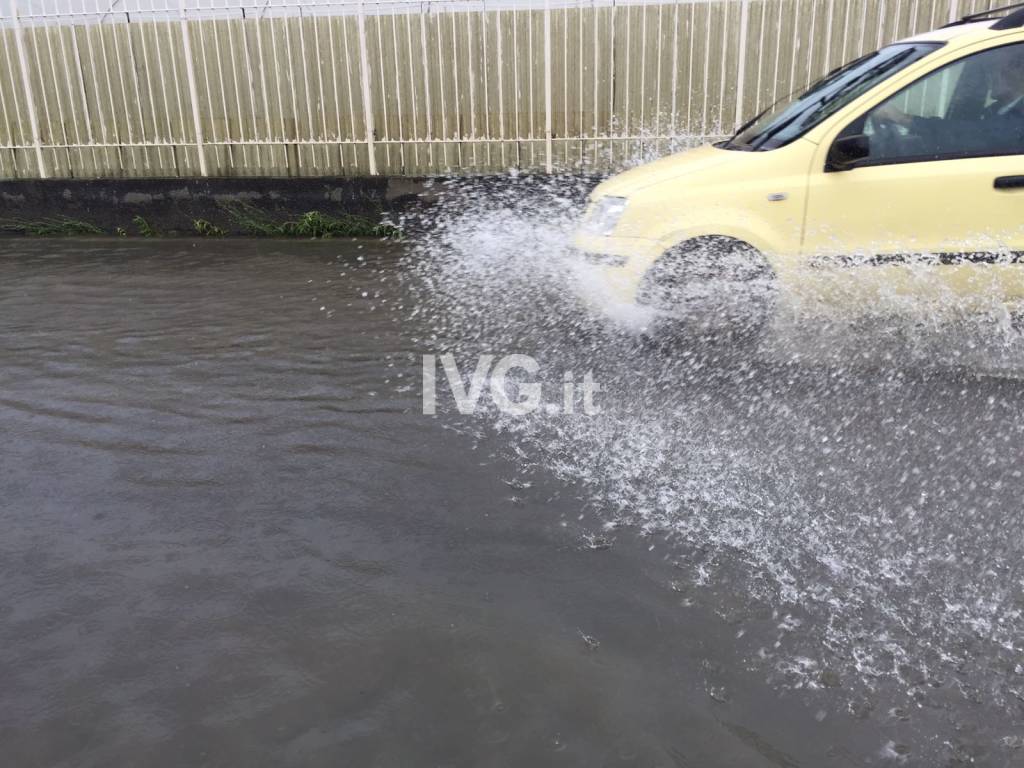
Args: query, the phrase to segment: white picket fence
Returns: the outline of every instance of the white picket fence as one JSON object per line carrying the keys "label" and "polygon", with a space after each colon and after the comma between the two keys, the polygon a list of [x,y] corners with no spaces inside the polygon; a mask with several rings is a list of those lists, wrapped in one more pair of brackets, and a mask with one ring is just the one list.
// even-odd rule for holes
{"label": "white picket fence", "polygon": [[741,121],[843,62],[880,45],[989,7],[985,0],[672,0],[656,3],[613,0],[433,0],[416,3],[405,0],[270,0],[257,4],[225,0],[177,5],[170,0],[10,0],[0,20],[0,178],[263,176],[329,176],[359,174],[481,173],[514,168],[549,171],[613,168],[727,134]]}

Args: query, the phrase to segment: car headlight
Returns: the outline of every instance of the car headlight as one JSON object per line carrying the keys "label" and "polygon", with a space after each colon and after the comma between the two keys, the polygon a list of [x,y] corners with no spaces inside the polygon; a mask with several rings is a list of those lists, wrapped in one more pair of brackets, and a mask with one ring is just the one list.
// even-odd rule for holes
{"label": "car headlight", "polygon": [[584,224],[582,229],[591,234],[606,236],[613,232],[625,210],[628,198],[622,197],[603,197],[595,203],[591,212]]}

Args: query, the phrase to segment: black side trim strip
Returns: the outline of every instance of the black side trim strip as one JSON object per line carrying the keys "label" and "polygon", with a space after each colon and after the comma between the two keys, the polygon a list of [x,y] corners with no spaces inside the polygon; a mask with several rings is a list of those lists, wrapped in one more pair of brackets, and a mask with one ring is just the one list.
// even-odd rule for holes
{"label": "black side trim strip", "polygon": [[843,267],[903,265],[918,264],[925,266],[952,266],[970,264],[1024,264],[1024,251],[1012,251],[1010,252],[975,252],[924,254],[877,254],[869,256],[825,255],[813,258],[810,263],[812,267]]}

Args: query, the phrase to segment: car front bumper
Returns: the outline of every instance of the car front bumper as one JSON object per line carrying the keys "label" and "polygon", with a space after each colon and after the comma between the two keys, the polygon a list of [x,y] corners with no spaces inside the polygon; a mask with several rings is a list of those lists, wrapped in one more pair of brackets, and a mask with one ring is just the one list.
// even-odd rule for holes
{"label": "car front bumper", "polygon": [[580,298],[590,305],[603,310],[607,304],[622,305],[634,305],[643,276],[662,252],[658,241],[636,238],[598,236],[581,233],[574,238],[575,285]]}

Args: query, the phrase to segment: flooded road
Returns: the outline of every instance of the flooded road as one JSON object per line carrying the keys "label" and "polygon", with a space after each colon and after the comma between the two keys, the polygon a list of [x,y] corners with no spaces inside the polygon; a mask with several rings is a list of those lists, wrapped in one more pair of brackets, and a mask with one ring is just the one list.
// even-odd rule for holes
{"label": "flooded road", "polygon": [[[0,261],[0,525],[0,744],[11,765],[693,766],[1010,765],[1024,758],[1022,386],[1015,377],[982,375],[970,366],[896,364],[888,352],[852,365],[794,359],[791,346],[774,355],[653,348],[572,321],[557,282],[512,260],[499,222],[490,235],[443,245],[436,271],[416,243],[228,241],[6,241]],[[443,406],[434,418],[421,414],[421,357],[449,350],[471,368],[479,352],[533,354],[548,378],[591,370],[603,386],[600,415],[462,416]],[[545,243],[519,240],[514,247],[535,257]]]}

